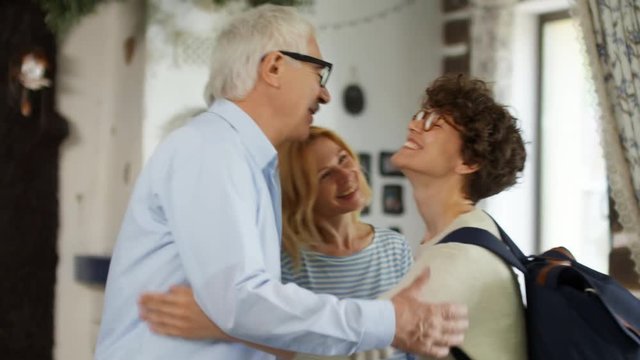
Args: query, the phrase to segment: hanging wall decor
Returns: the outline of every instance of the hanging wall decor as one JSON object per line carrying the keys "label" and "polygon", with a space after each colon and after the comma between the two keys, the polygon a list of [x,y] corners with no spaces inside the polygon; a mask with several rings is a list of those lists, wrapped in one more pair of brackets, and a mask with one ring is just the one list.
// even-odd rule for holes
{"label": "hanging wall decor", "polygon": [[368,184],[371,185],[371,155],[368,153],[363,152],[359,152],[357,155],[361,170]]}
{"label": "hanging wall decor", "polygon": [[365,105],[365,100],[364,93],[360,86],[356,84],[349,84],[343,92],[343,102],[345,109],[348,113],[352,115],[356,115],[360,114],[363,110]]}
{"label": "hanging wall decor", "polygon": [[389,229],[398,233],[402,234],[402,231],[400,227],[398,226],[390,226]]}
{"label": "hanging wall decor", "polygon": [[396,176],[400,177],[404,176],[402,172],[392,164],[391,159],[394,153],[389,151],[381,151],[379,158],[379,166],[380,174],[384,176]]}
{"label": "hanging wall decor", "polygon": [[386,214],[392,214],[399,215],[404,213],[403,194],[403,189],[401,185],[397,185],[384,185],[383,190],[383,198],[382,196],[383,204],[383,212]]}
{"label": "hanging wall decor", "polygon": [[25,118],[31,115],[33,108],[30,97],[30,91],[38,91],[45,87],[49,87],[51,83],[50,79],[46,78],[46,73],[51,64],[42,50],[38,49],[27,52],[23,57],[19,69],[16,69],[16,81],[21,84],[22,89],[20,103],[20,112]]}

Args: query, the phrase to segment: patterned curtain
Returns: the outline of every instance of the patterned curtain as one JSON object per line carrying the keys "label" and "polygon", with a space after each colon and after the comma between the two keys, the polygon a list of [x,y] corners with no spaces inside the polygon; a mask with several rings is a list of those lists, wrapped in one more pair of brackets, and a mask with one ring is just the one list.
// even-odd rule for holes
{"label": "patterned curtain", "polygon": [[471,75],[493,83],[493,90],[497,99],[504,101],[510,92],[512,72],[512,46],[513,24],[513,7],[519,0],[472,0],[472,11],[471,32],[472,36],[471,47]]}
{"label": "patterned curtain", "polygon": [[578,19],[584,38],[602,114],[602,143],[605,155],[609,184],[624,231],[633,235],[629,244],[636,267],[636,272],[640,273],[640,78],[640,2],[636,0],[575,0],[572,13]]}

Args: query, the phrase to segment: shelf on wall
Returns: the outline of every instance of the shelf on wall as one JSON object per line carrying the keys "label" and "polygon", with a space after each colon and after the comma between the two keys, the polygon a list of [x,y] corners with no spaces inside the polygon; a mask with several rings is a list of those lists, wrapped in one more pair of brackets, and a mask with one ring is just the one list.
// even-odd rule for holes
{"label": "shelf on wall", "polygon": [[111,257],[107,256],[83,255],[76,255],[74,261],[74,275],[76,281],[86,284],[95,285],[105,285],[106,283]]}

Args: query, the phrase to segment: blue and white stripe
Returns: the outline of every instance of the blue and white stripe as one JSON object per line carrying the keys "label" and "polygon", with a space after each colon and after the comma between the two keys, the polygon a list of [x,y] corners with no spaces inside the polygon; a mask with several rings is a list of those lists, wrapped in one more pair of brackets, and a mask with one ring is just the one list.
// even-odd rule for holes
{"label": "blue and white stripe", "polygon": [[[281,262],[283,283],[291,282],[316,293],[325,293],[334,295],[340,298],[350,298],[373,299],[390,289],[406,274],[413,262],[411,250],[404,236],[392,230],[374,227],[374,237],[372,243],[362,250],[354,254],[342,257],[327,255],[312,251],[301,251],[301,265],[294,270],[293,261],[287,254],[283,253]],[[412,359],[411,355],[396,352],[390,359]]]}

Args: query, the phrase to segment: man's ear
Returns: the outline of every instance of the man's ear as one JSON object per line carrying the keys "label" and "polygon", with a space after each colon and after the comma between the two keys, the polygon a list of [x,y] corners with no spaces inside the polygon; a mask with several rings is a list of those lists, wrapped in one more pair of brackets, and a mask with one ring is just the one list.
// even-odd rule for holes
{"label": "man's ear", "polygon": [[258,75],[261,80],[272,87],[279,88],[281,84],[281,76],[284,70],[284,62],[285,60],[283,55],[276,51],[267,54],[260,63]]}
{"label": "man's ear", "polygon": [[457,174],[458,173],[464,175],[473,173],[477,171],[480,167],[480,165],[478,164],[467,164],[463,162],[456,167]]}

